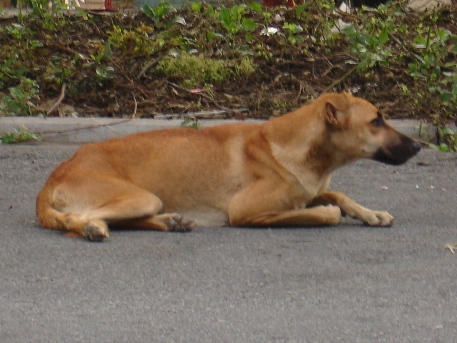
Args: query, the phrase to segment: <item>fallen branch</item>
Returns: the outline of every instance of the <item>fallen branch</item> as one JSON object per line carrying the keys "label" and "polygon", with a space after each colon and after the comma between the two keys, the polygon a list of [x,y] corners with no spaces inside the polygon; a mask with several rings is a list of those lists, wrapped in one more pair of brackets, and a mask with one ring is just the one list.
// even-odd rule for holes
{"label": "fallen branch", "polygon": [[218,119],[218,118],[222,119],[224,118],[223,114],[227,113],[238,112],[247,112],[249,111],[248,107],[235,110],[216,110],[210,111],[192,112],[176,114],[171,114],[153,113],[155,119],[171,119],[175,117],[183,117],[199,119]]}
{"label": "fallen branch", "polygon": [[64,46],[60,44],[55,43],[53,44],[45,45],[50,48],[55,48],[62,51],[66,52],[72,55],[76,55],[80,57],[81,59],[86,60],[88,59],[84,54],[70,48]]}
{"label": "fallen branch", "polygon": [[131,119],[135,119],[137,111],[138,105],[137,101],[135,97],[136,96],[133,96],[134,104],[134,110],[131,116]]}
{"label": "fallen branch", "polygon": [[145,73],[159,61],[159,58],[156,59],[148,63],[140,72],[137,76],[136,79],[140,79]]}
{"label": "fallen branch", "polygon": [[53,111],[57,109],[58,107],[62,102],[65,97],[65,94],[66,84],[63,84],[61,90],[61,92],[58,99],[56,101],[50,108],[46,113],[46,115],[50,115]]}
{"label": "fallen branch", "polygon": [[75,132],[89,129],[93,129],[103,127],[108,127],[125,123],[134,120],[134,118],[129,118],[114,123],[110,123],[93,125],[71,129],[56,131],[51,131],[41,132],[40,135],[60,134],[64,133]]}

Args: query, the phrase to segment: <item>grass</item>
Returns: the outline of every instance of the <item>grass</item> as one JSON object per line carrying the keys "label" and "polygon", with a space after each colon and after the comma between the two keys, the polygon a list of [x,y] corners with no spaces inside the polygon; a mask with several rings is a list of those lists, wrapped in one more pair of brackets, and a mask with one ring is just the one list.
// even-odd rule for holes
{"label": "grass", "polygon": [[38,135],[22,129],[14,129],[14,131],[5,133],[4,135],[0,137],[0,144],[12,144],[24,142],[33,140],[38,141],[42,139],[38,136]]}
{"label": "grass", "polygon": [[[134,17],[114,13],[108,17],[79,11],[68,17],[58,4],[49,11],[42,0],[31,0],[32,14],[0,22],[0,112],[4,115],[48,115],[39,111],[39,104],[63,96],[63,103],[73,106],[80,116],[128,115],[134,109],[138,116],[150,117],[157,113],[175,114],[216,109],[234,109],[228,117],[237,117],[237,108],[249,108],[248,116],[254,118],[268,118],[291,110],[325,92],[348,90],[374,103],[391,118],[413,118],[433,123],[442,132],[438,146],[444,144],[451,150],[455,149],[455,134],[449,134],[448,124],[457,119],[457,4],[431,13],[415,13],[408,10],[404,0],[397,0],[376,9],[360,9],[348,14],[336,12],[332,0],[310,0],[294,8],[265,8],[254,2],[225,2],[215,5],[192,2],[180,9],[164,2],[155,8],[145,7]],[[350,24],[344,30],[334,30],[339,18]],[[114,104],[121,109],[115,113],[109,110]],[[191,92],[201,88],[204,92]]]}

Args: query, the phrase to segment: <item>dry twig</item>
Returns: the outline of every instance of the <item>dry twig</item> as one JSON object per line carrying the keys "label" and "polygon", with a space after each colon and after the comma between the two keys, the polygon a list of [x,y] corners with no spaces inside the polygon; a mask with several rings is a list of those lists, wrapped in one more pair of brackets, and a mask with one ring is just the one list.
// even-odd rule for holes
{"label": "dry twig", "polygon": [[61,90],[61,92],[58,99],[56,101],[50,108],[46,113],[46,115],[50,115],[53,111],[57,109],[58,107],[62,102],[65,97],[65,94],[66,84],[63,84]]}

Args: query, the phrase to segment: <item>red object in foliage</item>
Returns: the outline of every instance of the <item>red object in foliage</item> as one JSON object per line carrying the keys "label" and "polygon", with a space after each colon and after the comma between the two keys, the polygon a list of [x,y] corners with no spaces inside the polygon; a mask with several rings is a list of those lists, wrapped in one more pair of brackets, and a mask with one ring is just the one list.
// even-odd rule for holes
{"label": "red object in foliage", "polygon": [[303,0],[263,0],[263,5],[267,7],[284,6],[284,5],[288,7],[294,7],[299,4],[303,3]]}
{"label": "red object in foliage", "polygon": [[112,6],[111,0],[106,0],[104,1],[105,5],[105,9],[108,10],[114,10]]}

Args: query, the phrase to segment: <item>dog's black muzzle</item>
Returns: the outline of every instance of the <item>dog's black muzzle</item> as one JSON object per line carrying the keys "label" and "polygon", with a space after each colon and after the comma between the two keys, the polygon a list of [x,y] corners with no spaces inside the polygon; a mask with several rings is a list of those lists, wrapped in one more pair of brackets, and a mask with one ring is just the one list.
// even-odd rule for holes
{"label": "dog's black muzzle", "polygon": [[386,164],[395,165],[400,165],[404,163],[409,159],[417,154],[421,149],[421,144],[418,142],[404,135],[399,134],[399,138],[400,142],[389,145],[385,147],[380,147],[372,158],[372,159]]}

